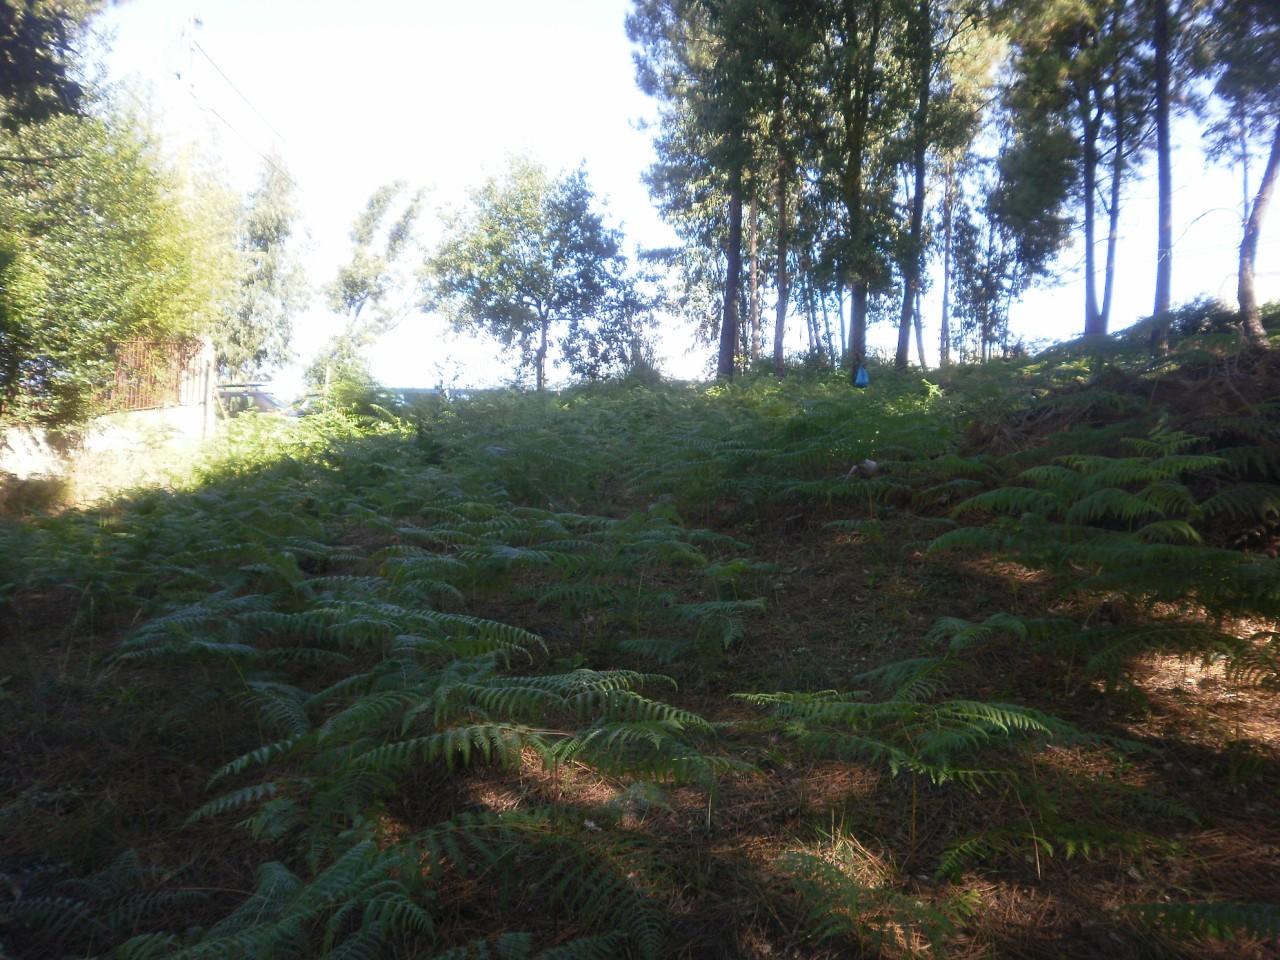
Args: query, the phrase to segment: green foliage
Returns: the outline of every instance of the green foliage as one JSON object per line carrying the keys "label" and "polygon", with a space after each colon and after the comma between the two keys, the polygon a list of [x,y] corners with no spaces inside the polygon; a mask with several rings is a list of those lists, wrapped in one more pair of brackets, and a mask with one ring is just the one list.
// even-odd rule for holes
{"label": "green foliage", "polygon": [[293,316],[306,304],[305,280],[296,252],[290,245],[297,217],[293,196],[295,186],[280,157],[268,159],[257,187],[250,196],[240,219],[237,250],[242,260],[236,298],[224,319],[211,330],[218,356],[219,371],[224,380],[240,381],[252,380],[290,360]]}
{"label": "green foliage", "polygon": [[[760,602],[736,593],[757,569],[730,556],[737,543],[682,526],[671,510],[656,509],[619,518],[518,505],[486,478],[484,450],[460,456],[446,473],[417,445],[408,422],[317,416],[286,422],[229,424],[226,460],[205,467],[205,486],[184,497],[159,496],[130,508],[128,524],[69,515],[49,526],[44,575],[51,580],[96,567],[86,585],[86,615],[106,615],[109,597],[147,613],[117,645],[111,664],[192,671],[191,711],[213,699],[240,713],[259,740],[220,762],[210,793],[187,817],[193,830],[208,822],[237,826],[253,841],[288,859],[262,866],[259,894],[206,931],[140,929],[123,951],[188,956],[297,955],[448,949],[434,905],[442,890],[470,876],[504,875],[503,902],[565,910],[585,935],[533,956],[598,956],[621,945],[639,956],[660,956],[664,924],[639,882],[591,845],[576,841],[561,811],[486,816],[465,810],[389,844],[378,837],[378,817],[421,778],[460,779],[486,769],[519,773],[590,769],[624,782],[689,784],[713,793],[721,777],[750,768],[714,752],[715,728],[699,715],[651,695],[675,685],[666,677],[622,669],[549,671],[544,638],[517,623],[473,613],[515,582],[539,584],[529,605],[593,604],[615,591],[628,601],[610,614],[618,624],[644,619],[690,646],[722,656]],[[636,589],[648,575],[674,565],[705,573],[680,591]],[[345,532],[359,524],[380,529],[382,546],[368,551],[344,545]],[[108,936],[56,927],[41,936]],[[433,862],[425,873],[408,865]]]}
{"label": "green foliage", "polygon": [[85,91],[76,78],[77,41],[81,38],[85,22],[98,4],[82,0],[56,3],[40,0],[21,4],[6,4],[0,11],[0,61],[8,65],[0,81],[0,128],[9,133],[79,110]]}
{"label": "green foliage", "polygon": [[1270,904],[1223,902],[1207,903],[1164,903],[1142,904],[1131,907],[1143,920],[1181,937],[1193,936],[1207,938],[1233,940],[1239,937],[1266,940],[1280,936],[1280,909]]}
{"label": "green foliage", "polygon": [[[604,384],[547,397],[495,393],[417,408],[404,418],[352,414],[230,422],[221,455],[200,465],[190,487],[0,529],[0,577],[7,598],[29,598],[74,582],[74,629],[112,650],[83,668],[103,703],[125,702],[124,679],[164,693],[142,735],[204,752],[186,807],[167,812],[174,835],[233,848],[242,895],[185,896],[207,880],[202,862],[151,869],[147,854],[102,870],[111,857],[18,882],[23,896],[0,902],[3,942],[34,953],[139,956],[663,956],[673,946],[672,905],[683,897],[726,896],[717,851],[691,857],[672,831],[715,838],[733,824],[723,804],[766,795],[798,754],[815,768],[885,770],[866,809],[891,808],[877,864],[847,836],[770,862],[768,875],[794,893],[819,950],[940,953],[962,935],[973,907],[963,890],[915,885],[922,870],[962,885],[992,869],[1024,872],[1042,859],[1088,858],[1101,868],[1176,855],[1165,826],[1197,823],[1197,810],[1170,786],[1135,786],[1136,749],[1070,699],[1047,709],[1059,689],[1103,697],[1149,652],[1222,662],[1228,683],[1276,684],[1276,635],[1239,631],[1232,618],[1276,603],[1275,562],[1236,538],[1268,535],[1274,474],[1264,458],[1220,453],[1270,444],[1267,426],[1225,415],[1201,423],[1130,417],[1120,403],[1040,404],[1036,392],[1075,377],[1070,360],[1003,372],[982,371],[941,393],[887,372],[871,396],[822,376],[714,388]],[[897,557],[895,537],[938,537],[924,564],[943,564],[954,547],[965,567],[1007,557],[1044,572],[1035,602],[992,611],[978,590],[962,612],[896,635],[911,649],[843,672],[835,638],[813,642],[814,682],[786,692],[741,694],[738,709],[716,709],[717,685],[759,656],[764,595],[788,603],[792,559],[760,562],[749,543],[762,522],[805,528],[830,556]],[[1020,396],[1014,416],[1063,417],[1078,426],[998,454],[963,447],[965,427],[992,403],[992,383]],[[1241,739],[1219,759],[1237,786],[1266,777],[1268,758]],[[42,801],[37,791],[4,798],[0,825],[22,825]],[[1116,778],[1069,775],[1077,756],[1086,770],[1114,765]],[[705,516],[736,536],[692,525]]]}
{"label": "green foliage", "polygon": [[625,276],[625,259],[620,251],[621,235],[604,224],[583,170],[554,177],[531,161],[513,159],[504,177],[491,179],[473,194],[467,207],[449,218],[444,239],[425,264],[423,277],[427,290],[425,309],[440,309],[458,328],[482,330],[507,348],[519,348],[518,373],[532,366],[539,391],[545,386],[547,356],[552,329],[572,373],[594,379],[612,371],[625,371],[642,361],[642,333],[654,305],[634,279]]}
{"label": "green foliage", "polygon": [[[355,405],[368,414],[367,405],[361,405],[376,385],[364,358],[364,350],[403,319],[412,307],[404,263],[415,251],[414,231],[422,203],[421,191],[410,193],[407,183],[398,181],[377,188],[355,219],[350,234],[352,249],[349,260],[340,266],[334,279],[323,290],[328,308],[342,319],[341,331],[328,341],[309,365],[304,376],[312,390],[322,393],[326,404],[341,408]],[[273,276],[272,298],[282,307],[289,290]],[[274,231],[280,228],[279,200],[271,201],[264,191],[264,216],[269,217],[272,207],[276,208]]]}
{"label": "green foliage", "polygon": [[[100,102],[91,116],[59,116],[24,130],[19,144],[12,133],[0,134],[0,154],[20,154],[27,150],[57,158],[33,165],[0,163],[0,383],[0,419],[74,425],[92,414],[113,374],[116,350],[125,339],[162,339],[200,332],[213,323],[226,296],[232,247],[222,198],[208,176],[187,192],[177,171],[162,159],[152,135],[138,120],[106,102]],[[86,231],[87,219],[99,226]]]}
{"label": "green foliage", "polygon": [[842,759],[862,758],[886,765],[894,776],[905,771],[940,784],[956,781],[975,791],[1004,774],[1000,770],[972,765],[997,743],[1024,741],[1037,748],[1052,737],[1064,743],[1087,739],[1080,731],[1057,719],[1028,708],[1006,704],[961,700],[924,702],[937,694],[952,663],[941,660],[920,659],[892,664],[867,676],[890,689],[890,700],[872,701],[864,694],[842,694],[834,690],[811,693],[739,694],[740,699],[769,710],[780,730],[796,738],[804,749]]}
{"label": "green foliage", "polygon": [[784,867],[793,880],[807,909],[809,921],[816,936],[823,939],[851,937],[864,949],[887,952],[896,949],[910,955],[927,950],[941,951],[966,917],[972,913],[972,905],[962,898],[934,903],[888,886],[857,879],[861,863],[847,846],[837,844],[835,853],[830,858],[804,853],[792,853],[784,860]]}
{"label": "green foliage", "polygon": [[[1029,467],[1025,456],[1007,458],[1010,474],[1004,484],[968,497],[950,510],[956,520],[981,523],[943,533],[929,548],[937,554],[978,548],[1052,571],[1062,591],[1083,596],[1120,595],[1139,605],[1172,604],[1188,616],[1204,609],[1216,616],[1274,616],[1280,609],[1280,567],[1270,558],[1223,548],[1275,528],[1280,508],[1274,470],[1264,453],[1268,441],[1255,425],[1241,428],[1263,441],[1256,446],[1217,448],[1214,433],[1235,444],[1234,421],[1203,421],[1208,437],[1160,425],[1145,434],[1106,435],[1102,452],[1063,454],[1043,448]],[[1271,684],[1270,657],[1252,640],[1167,615],[1133,624],[1119,623],[1057,631],[1050,646],[1084,656],[1086,670],[1115,680],[1138,653],[1161,649],[1183,655],[1223,656],[1241,661],[1241,673]]]}

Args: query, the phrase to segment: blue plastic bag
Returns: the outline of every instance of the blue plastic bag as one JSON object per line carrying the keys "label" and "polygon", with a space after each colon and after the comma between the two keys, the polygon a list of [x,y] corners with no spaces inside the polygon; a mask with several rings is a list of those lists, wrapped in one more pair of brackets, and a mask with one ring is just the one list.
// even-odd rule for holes
{"label": "blue plastic bag", "polygon": [[860,388],[865,388],[869,386],[869,377],[865,367],[859,366],[854,382],[854,386]]}

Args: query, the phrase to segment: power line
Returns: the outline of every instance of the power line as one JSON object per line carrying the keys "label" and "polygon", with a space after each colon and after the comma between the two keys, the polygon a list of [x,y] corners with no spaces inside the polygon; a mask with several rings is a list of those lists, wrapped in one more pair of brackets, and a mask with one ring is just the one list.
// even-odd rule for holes
{"label": "power line", "polygon": [[194,89],[190,89],[189,92],[193,100],[199,108],[215,117],[237,136],[241,138],[264,162],[292,185],[296,189],[301,190],[300,185],[288,171],[278,165],[272,157],[258,148],[251,139],[239,131],[234,125],[215,109],[202,103],[195,93]]}
{"label": "power line", "polygon": [[213,59],[210,55],[192,35],[190,39],[191,46],[200,53],[230,87],[283,143],[287,143],[287,139],[280,132],[255,105],[248,97],[231,79],[227,74]]}
{"label": "power line", "polygon": [[[272,169],[286,180],[297,190],[301,190],[301,186],[295,178],[278,164],[272,156],[260,149],[252,139],[243,133],[217,110],[201,101],[195,90],[194,78],[189,69],[185,79],[188,92],[197,107],[213,116],[238,137]],[[199,21],[193,18],[184,30],[184,35],[188,43],[188,50],[198,50],[201,54],[231,88],[282,142],[287,142],[283,136],[220,67],[194,37],[194,27],[199,25]]]}

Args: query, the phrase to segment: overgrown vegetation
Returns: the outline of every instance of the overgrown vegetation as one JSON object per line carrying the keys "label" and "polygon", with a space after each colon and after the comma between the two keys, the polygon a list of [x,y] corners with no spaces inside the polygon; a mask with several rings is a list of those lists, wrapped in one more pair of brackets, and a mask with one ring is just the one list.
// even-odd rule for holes
{"label": "overgrown vegetation", "polygon": [[11,657],[0,706],[10,737],[2,768],[0,944],[17,956],[221,957],[1112,956],[1266,956],[1278,933],[1277,688],[1280,683],[1280,424],[1271,354],[1228,355],[1201,337],[1153,368],[1120,347],[1106,362],[1065,349],[1023,362],[959,370],[939,385],[880,370],[866,393],[833,376],[698,387],[620,382],[547,397],[496,393],[368,415],[242,419],[183,490],[144,492],[101,508],[0,527],[0,595]]}

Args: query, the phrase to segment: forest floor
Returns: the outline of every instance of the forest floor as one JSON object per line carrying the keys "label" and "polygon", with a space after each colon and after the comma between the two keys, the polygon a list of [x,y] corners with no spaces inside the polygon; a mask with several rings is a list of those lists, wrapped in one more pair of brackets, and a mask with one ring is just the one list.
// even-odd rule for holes
{"label": "forest floor", "polygon": [[[1159,531],[1103,513],[1071,513],[1103,543],[1131,553],[1057,557],[1023,547],[936,549],[964,498],[1018,487],[1029,465],[1066,462],[1054,439],[1070,433],[1101,468],[1127,471],[1113,488],[1149,503],[1173,481],[1202,507],[1227,489],[1252,496],[1272,478],[1279,381],[1267,370],[1188,365],[1154,377],[1059,366],[1028,407],[1008,398],[1030,392],[1026,371],[944,385],[959,406],[886,373],[876,401],[832,379],[716,394],[649,386],[587,392],[549,406],[539,397],[447,404],[397,422],[336,418],[299,426],[250,423],[190,487],[2,526],[0,694],[0,948],[12,956],[281,956],[540,957],[831,958],[850,956],[1263,958],[1280,956],[1280,691],[1276,685],[1276,513],[1240,510],[1214,528],[1212,510],[1163,508]],[[449,744],[361,780],[350,757],[374,746],[480,728],[494,752]],[[288,735],[305,744],[258,756],[270,783],[193,819],[191,813],[235,784],[208,784],[218,768]],[[1194,594],[1176,586],[1199,555],[1132,553],[1184,516],[1197,526],[1206,586]],[[471,837],[437,853],[432,836],[534,812],[549,819],[496,853]],[[1234,418],[1258,418],[1247,474],[1184,457],[1243,447]],[[402,641],[416,611],[457,618],[406,661]],[[1006,522],[988,499],[976,530],[1038,531],[1030,508]],[[337,868],[368,839],[364,878],[339,895]],[[413,899],[431,921],[370,904],[360,889]],[[1171,589],[1123,576],[1133,563],[1156,565]],[[412,562],[432,565],[412,604],[402,575]],[[1122,443],[1154,437],[1168,449],[1124,459]],[[636,679],[617,670],[667,675],[628,701]],[[1177,377],[1202,378],[1199,406],[1177,388]],[[735,696],[796,692],[802,706]],[[1200,423],[1202,444],[1165,440]],[[576,701],[564,690],[625,691]],[[293,879],[272,893],[273,864]],[[382,872],[380,856],[414,851]],[[985,719],[1010,704],[1014,720]],[[946,709],[973,703],[959,722]]]}

